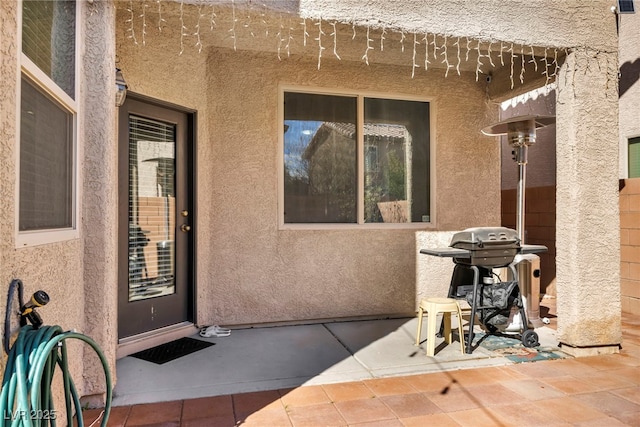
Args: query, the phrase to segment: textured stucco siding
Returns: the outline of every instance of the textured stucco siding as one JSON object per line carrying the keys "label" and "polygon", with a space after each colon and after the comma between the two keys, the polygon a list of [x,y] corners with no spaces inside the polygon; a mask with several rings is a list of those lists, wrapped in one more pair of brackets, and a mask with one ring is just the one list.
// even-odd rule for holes
{"label": "textured stucco siding", "polygon": [[[556,156],[559,167],[557,173],[557,216],[556,245],[558,313],[559,320],[558,331],[560,341],[576,348],[619,344],[621,339],[620,320],[620,264],[618,190],[618,146],[617,142],[618,122],[617,86],[610,73],[603,75],[599,70],[611,68],[610,64],[617,64],[617,52],[593,56],[584,51],[579,50],[569,55],[563,71],[576,69],[564,78],[558,79],[557,126]],[[607,89],[595,92],[592,87],[599,87]]]}
{"label": "textured stucco siding", "polygon": [[419,32],[425,29],[433,33],[475,38],[503,40],[537,46],[589,46],[596,49],[611,50],[617,49],[615,38],[601,36],[610,33],[611,25],[615,26],[615,18],[610,8],[616,3],[611,0],[488,0],[478,1],[456,0],[406,1],[371,0],[339,1],[335,0],[299,0],[299,13],[305,17],[355,21],[364,25],[384,24]]}
{"label": "textured stucco siding", "polygon": [[[0,2],[0,90],[3,95],[0,99],[0,126],[2,133],[0,140],[0,201],[0,214],[3,219],[0,223],[0,274],[0,282],[4,290],[13,277],[14,251],[15,240],[14,235],[15,223],[13,219],[15,215],[15,201],[16,169],[16,85],[18,77],[16,36],[17,32],[17,3],[16,2]],[[4,316],[5,304],[0,304],[0,310]]]}
{"label": "textured stucco siding", "polygon": [[[0,25],[2,33],[0,40],[0,56],[2,63],[0,70],[0,88],[3,94],[0,104],[0,117],[3,136],[0,140],[0,193],[1,197],[0,214],[3,219],[0,223],[0,282],[6,299],[6,291],[11,281],[16,278],[22,280],[26,299],[38,289],[46,290],[52,301],[40,312],[46,324],[60,324],[65,328],[82,330],[84,325],[82,279],[81,244],[79,240],[30,248],[15,248],[16,215],[17,143],[17,84],[20,77],[18,71],[18,45],[16,39],[18,6],[17,2],[2,1],[0,5]],[[73,346],[70,350],[70,368],[75,378],[82,377],[83,362],[81,349]],[[15,316],[12,323],[12,333],[17,333],[19,325]],[[3,300],[0,310],[0,314],[4,320],[6,305]]]}
{"label": "textured stucco siding", "polygon": [[[278,230],[278,186],[279,136],[278,105],[279,85],[284,85],[366,93],[418,96],[431,100],[435,133],[431,136],[435,149],[435,205],[432,213],[437,219],[437,229],[448,230],[477,225],[497,225],[500,220],[499,204],[491,202],[499,197],[499,150],[493,139],[482,136],[478,130],[497,118],[486,109],[485,82],[475,82],[475,75],[468,73],[461,78],[445,79],[440,72],[413,79],[405,66],[371,65],[326,59],[318,72],[315,58],[292,57],[280,62],[273,53],[255,53],[213,48],[206,52],[175,55],[175,39],[139,48],[123,37],[117,54],[131,90],[197,110],[198,116],[197,258],[198,323],[241,324],[414,312],[416,296],[416,271],[418,262],[430,263],[425,256],[417,257],[416,229],[374,230]],[[448,284],[451,262],[436,282]],[[171,79],[176,69],[190,79]],[[152,60],[156,63],[152,69],[143,66]]]}
{"label": "textured stucco siding", "polygon": [[[7,285],[14,276],[23,279],[27,293],[44,288],[53,299],[41,312],[46,322],[87,333],[97,339],[113,363],[117,341],[117,294],[116,135],[113,66],[121,67],[132,91],[197,111],[197,271],[198,324],[240,324],[414,312],[416,298],[445,292],[453,263],[418,254],[420,247],[446,246],[452,231],[472,226],[497,225],[500,221],[500,151],[495,139],[481,136],[478,130],[498,119],[498,101],[513,93],[504,74],[487,88],[484,78],[477,82],[472,65],[446,78],[439,60],[411,78],[411,50],[400,50],[397,33],[390,36],[389,49],[371,51],[371,66],[363,64],[363,38],[368,24],[433,34],[499,40],[536,48],[538,55],[543,47],[572,48],[558,78],[556,145],[557,167],[557,259],[558,331],[561,341],[571,347],[615,345],[620,342],[620,274],[618,195],[618,113],[615,71],[618,61],[612,1],[553,0],[471,1],[462,0],[425,2],[306,0],[294,3],[294,14],[305,16],[313,33],[304,47],[298,32],[290,57],[274,38],[280,23],[278,16],[267,16],[269,25],[252,29],[270,37],[259,37],[239,23],[234,33],[223,25],[201,36],[204,48],[198,53],[194,33],[197,6],[185,4],[185,24],[190,30],[181,36],[180,2],[161,2],[167,25],[159,32],[150,16],[146,33],[142,31],[140,13],[128,14],[129,2],[82,2],[83,37],[78,141],[81,161],[79,240],[15,249],[18,51],[17,1],[0,1],[0,126],[0,199],[0,283]],[[434,228],[413,229],[287,230],[278,229],[278,93],[280,84],[426,97],[432,101],[435,184]],[[78,344],[71,348],[71,367],[81,394],[101,393],[99,366]],[[358,44],[348,47],[349,28],[337,36],[342,62],[332,57],[329,20],[358,23]],[[315,19],[324,18],[324,53],[320,62]],[[638,83],[629,90],[634,96],[624,111],[637,111]],[[218,10],[220,22],[230,15],[229,7]],[[621,53],[621,59],[637,61],[637,53]]]}
{"label": "textured stucco siding", "polygon": [[[218,8],[217,25],[211,32],[200,33],[205,49],[197,53],[192,35],[180,33],[181,23],[194,22],[194,13],[185,7],[184,20],[178,20],[178,4],[166,4],[163,31],[147,31],[146,46],[141,46],[140,20],[126,21],[131,15],[121,8],[118,55],[129,82],[136,91],[199,110],[198,145],[198,321],[204,323],[239,323],[305,319],[409,311],[416,296],[416,283],[428,276],[442,287],[448,273],[433,260],[417,255],[417,242],[448,240],[438,233],[425,240],[425,235],[407,230],[277,230],[277,87],[278,83],[340,89],[405,93],[432,98],[435,116],[435,229],[424,230],[426,234],[499,223],[499,150],[495,139],[479,136],[478,129],[497,120],[498,102],[543,82],[527,67],[525,84],[520,84],[507,65],[496,70],[492,84],[476,82],[474,65],[462,63],[462,76],[444,78],[441,61],[432,61],[428,72],[421,68],[411,80],[411,50],[400,49],[399,33],[390,34],[387,49],[368,49],[371,66],[364,66],[362,38],[369,26],[376,29],[376,44],[382,27],[405,29],[408,48],[412,31],[449,36],[449,47],[456,36],[508,42],[520,51],[530,49],[556,56],[562,65],[560,71],[558,122],[558,179],[563,178],[557,194],[565,204],[558,216],[558,258],[567,264],[564,273],[558,275],[559,305],[564,307],[564,341],[577,347],[588,341],[595,345],[617,341],[615,309],[619,304],[619,279],[613,270],[618,270],[617,196],[606,159],[617,159],[617,115],[615,70],[617,45],[612,1],[412,2],[319,0],[296,3],[293,11],[303,16],[310,34],[304,47],[299,31],[291,42],[291,54],[272,38],[278,31],[279,16],[266,16],[265,27],[238,14],[237,21],[229,20],[230,10]],[[342,28],[333,41],[328,36],[332,20],[355,24],[356,43],[349,45],[351,25]],[[611,295],[612,308],[592,314],[604,295]],[[206,81],[192,67],[207,60]],[[424,261],[437,272],[433,277],[421,268]],[[599,229],[606,237],[596,242],[592,229]],[[343,61],[336,61],[331,51],[336,45]],[[600,320],[585,329],[582,318]],[[598,249],[584,256],[584,245]],[[194,87],[199,91],[197,101],[189,95]],[[608,271],[605,288],[597,284],[605,275]],[[135,31],[138,45],[131,43]],[[577,288],[584,298],[575,298]],[[392,294],[397,299],[382,302]]]}
{"label": "textured stucco siding", "polygon": [[[115,97],[115,8],[108,2],[96,2],[86,5],[84,10],[82,55],[84,62],[80,75],[81,83],[81,110],[80,137],[83,142],[81,154],[82,179],[80,189],[82,196],[82,256],[83,266],[81,280],[76,286],[84,285],[84,299],[81,307],[85,323],[82,330],[100,344],[110,366],[114,379],[117,335],[117,219],[117,145]],[[84,394],[99,394],[105,391],[103,369],[96,357],[86,357],[84,375],[86,388]]]}
{"label": "textured stucco siding", "polygon": [[[313,68],[313,60],[280,62],[270,54],[247,54],[225,50],[211,52],[209,97],[216,107],[211,117],[211,143],[215,152],[211,179],[215,186],[214,197],[208,200],[200,198],[201,208],[213,211],[212,238],[202,244],[218,269],[207,284],[202,276],[199,283],[204,294],[203,306],[213,308],[214,318],[231,323],[238,323],[342,317],[414,312],[416,293],[416,255],[416,230],[281,230],[277,228],[278,172],[280,123],[277,117],[278,84],[370,92],[431,97],[435,123],[432,143],[437,145],[435,151],[437,228],[444,230],[480,224],[486,225],[499,223],[499,206],[490,202],[499,195],[498,148],[480,135],[478,128],[492,120],[485,109],[482,83],[476,83],[471,74],[455,81],[432,75],[413,79],[402,68],[327,61],[319,72]],[[495,165],[494,170],[478,168],[477,164]]]}
{"label": "textured stucco siding", "polygon": [[[102,236],[96,235],[100,227],[115,219],[109,216],[109,208],[114,205],[114,198],[100,198],[100,193],[114,191],[115,179],[108,180],[99,175],[109,171],[108,164],[102,158],[92,163],[92,146],[97,143],[106,150],[114,144],[113,102],[106,101],[113,99],[113,7],[108,3],[97,2],[91,7],[84,1],[81,8],[81,31],[91,35],[101,31],[112,36],[97,46],[79,47],[86,66],[79,68],[87,73],[78,75],[80,82],[78,119],[80,128],[77,141],[79,154],[80,182],[78,189],[81,216],[77,220],[81,238],[61,242],[17,249],[15,239],[17,156],[17,85],[19,80],[17,31],[18,1],[1,1],[0,6],[0,61],[0,88],[3,94],[0,100],[0,117],[3,136],[0,142],[0,214],[0,281],[5,292],[11,279],[18,278],[24,282],[25,299],[38,289],[46,290],[52,301],[39,311],[47,325],[59,325],[65,330],[75,330],[92,336],[105,351],[113,370],[115,359],[115,306],[110,294],[115,292],[115,280],[109,280],[109,274],[115,275],[115,265],[105,261],[104,251],[115,242],[115,222],[109,231]],[[69,345],[69,366],[80,395],[104,392],[104,381],[100,365],[96,358],[84,360],[85,348],[76,342]],[[92,251],[85,253],[85,240],[87,236]],[[91,274],[102,270],[111,272],[106,274]],[[57,388],[57,398],[61,398],[61,389]],[[3,319],[5,303],[0,310]],[[86,189],[82,183],[90,183]]]}

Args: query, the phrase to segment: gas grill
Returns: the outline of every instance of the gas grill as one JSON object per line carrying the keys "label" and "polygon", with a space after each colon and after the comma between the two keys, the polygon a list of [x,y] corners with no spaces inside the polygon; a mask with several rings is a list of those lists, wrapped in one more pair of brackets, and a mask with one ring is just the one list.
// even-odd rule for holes
{"label": "gas grill", "polygon": [[[519,332],[523,343],[527,347],[538,346],[538,335],[529,325],[518,282],[518,274],[516,268],[518,254],[546,252],[547,248],[541,245],[522,245],[517,231],[503,227],[475,227],[454,234],[448,248],[422,249],[421,253],[434,256],[453,258],[455,265],[449,290],[449,298],[466,299],[472,307],[466,346],[466,353],[472,353],[473,331],[476,314],[479,314],[480,321],[489,333],[508,333]],[[511,281],[502,281],[492,269],[508,267],[511,274]],[[520,322],[517,330],[513,331],[514,325],[507,323],[513,319],[513,307],[520,315]]]}
{"label": "gas grill", "polygon": [[476,228],[471,228],[454,234],[450,243],[450,247],[457,249],[465,250],[465,256],[454,257],[454,262],[461,264],[488,268],[501,267],[509,265],[520,250],[520,241],[516,231],[502,227],[490,228],[492,227],[480,227]]}

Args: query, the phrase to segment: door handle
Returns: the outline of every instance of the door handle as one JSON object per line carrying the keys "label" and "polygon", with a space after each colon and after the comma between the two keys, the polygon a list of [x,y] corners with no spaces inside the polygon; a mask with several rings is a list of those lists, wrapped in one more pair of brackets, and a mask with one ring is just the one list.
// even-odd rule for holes
{"label": "door handle", "polygon": [[183,224],[180,226],[180,230],[185,233],[190,231],[191,229],[191,227],[189,225]]}

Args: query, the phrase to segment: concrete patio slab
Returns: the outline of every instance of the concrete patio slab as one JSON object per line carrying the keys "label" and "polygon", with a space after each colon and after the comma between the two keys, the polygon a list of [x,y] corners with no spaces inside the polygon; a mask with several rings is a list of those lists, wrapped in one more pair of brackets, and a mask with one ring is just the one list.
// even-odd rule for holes
{"label": "concrete patio slab", "polygon": [[[508,358],[481,347],[475,348],[472,354],[462,354],[458,340],[447,346],[438,338],[435,357],[426,357],[426,342],[415,347],[416,318],[339,322],[305,325],[234,329],[229,337],[217,338],[196,338],[216,343],[210,347],[161,365],[129,357],[118,360],[116,366],[117,380],[114,392],[114,406],[289,388],[304,385],[327,384],[420,373],[514,364]],[[555,331],[548,328],[537,328],[543,346],[555,346]],[[427,335],[423,328],[423,341]]]}

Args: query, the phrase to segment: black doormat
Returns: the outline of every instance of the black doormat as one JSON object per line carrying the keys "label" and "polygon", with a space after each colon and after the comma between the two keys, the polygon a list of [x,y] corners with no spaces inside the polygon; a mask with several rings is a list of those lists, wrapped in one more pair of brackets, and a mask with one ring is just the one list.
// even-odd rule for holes
{"label": "black doormat", "polygon": [[163,364],[211,346],[215,344],[214,343],[186,337],[132,354],[131,356],[136,358],[158,364]]}

